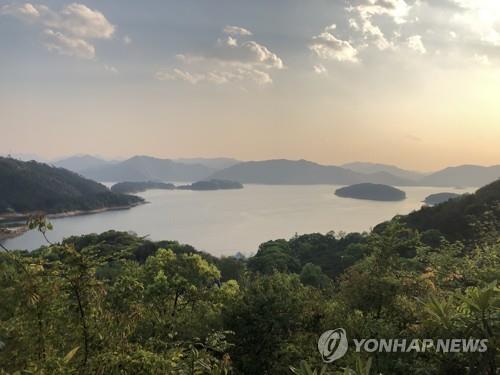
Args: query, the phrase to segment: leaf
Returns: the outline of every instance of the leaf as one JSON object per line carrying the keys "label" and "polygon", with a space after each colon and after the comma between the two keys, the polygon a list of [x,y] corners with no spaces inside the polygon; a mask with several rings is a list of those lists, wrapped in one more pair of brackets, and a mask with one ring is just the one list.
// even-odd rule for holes
{"label": "leaf", "polygon": [[33,292],[28,296],[28,297],[30,305],[34,305],[38,303],[40,301],[40,297],[37,293]]}
{"label": "leaf", "polygon": [[65,362],[63,363],[68,363],[75,355],[79,349],[79,346],[76,347],[67,353],[63,360]]}

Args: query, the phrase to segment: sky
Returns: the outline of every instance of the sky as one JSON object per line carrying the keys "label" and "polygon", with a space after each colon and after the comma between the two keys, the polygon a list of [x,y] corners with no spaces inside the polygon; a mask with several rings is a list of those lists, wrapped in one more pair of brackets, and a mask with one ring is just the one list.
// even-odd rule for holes
{"label": "sky", "polygon": [[35,3],[0,1],[0,153],[29,153],[51,158],[84,153],[119,159],[141,153],[164,158],[228,156],[248,161],[276,158],[307,159],[326,164],[365,161],[388,163],[418,170],[435,170],[449,165],[470,164],[493,165],[500,161],[500,0],[151,0],[147,1],[121,0],[71,2],[51,0]]}

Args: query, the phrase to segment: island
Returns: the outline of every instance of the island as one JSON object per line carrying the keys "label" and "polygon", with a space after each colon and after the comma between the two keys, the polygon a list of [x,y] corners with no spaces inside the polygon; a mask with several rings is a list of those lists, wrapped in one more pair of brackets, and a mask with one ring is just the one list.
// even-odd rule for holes
{"label": "island", "polygon": [[444,193],[440,193],[432,194],[426,197],[424,201],[427,205],[431,205],[431,206],[440,204],[446,202],[451,199],[457,198],[458,197],[462,195],[454,193],[446,192],[442,192]]}
{"label": "island", "polygon": [[137,182],[128,181],[126,182],[120,182],[115,184],[111,187],[111,191],[117,193],[125,194],[132,193],[138,193],[153,189],[166,190],[171,190],[175,189],[175,185],[170,183],[158,182],[151,181]]}
{"label": "island", "polygon": [[210,191],[217,190],[243,189],[243,185],[239,182],[227,180],[212,179],[210,180],[200,181],[187,185],[182,185],[177,187],[177,189],[182,190]]}
{"label": "island", "polygon": [[406,193],[403,191],[387,185],[368,183],[361,183],[337,189],[335,193],[338,197],[379,201],[400,201],[406,199]]}
{"label": "island", "polygon": [[144,199],[131,195],[119,194],[111,191],[105,186],[62,168],[57,168],[46,164],[33,161],[26,162],[7,157],[0,157],[0,219],[0,240],[21,234],[25,228],[25,221],[32,215],[47,215],[51,217],[72,216],[114,210],[127,209],[145,203]]}

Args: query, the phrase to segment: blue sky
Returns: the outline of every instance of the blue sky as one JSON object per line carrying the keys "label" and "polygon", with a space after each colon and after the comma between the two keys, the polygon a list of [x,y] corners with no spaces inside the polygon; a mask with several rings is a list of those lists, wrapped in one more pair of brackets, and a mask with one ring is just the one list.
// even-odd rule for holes
{"label": "blue sky", "polygon": [[230,156],[246,159],[305,158],[331,164],[361,159],[394,163],[418,169],[431,169],[449,164],[470,163],[491,164],[500,162],[500,110],[497,104],[500,79],[498,64],[500,56],[500,3],[496,0],[304,0],[248,1],[229,0],[121,1],[45,1],[38,3],[0,1],[0,129],[6,142],[0,152],[36,153],[49,157],[80,153],[94,153],[116,158],[140,153],[165,157]]}

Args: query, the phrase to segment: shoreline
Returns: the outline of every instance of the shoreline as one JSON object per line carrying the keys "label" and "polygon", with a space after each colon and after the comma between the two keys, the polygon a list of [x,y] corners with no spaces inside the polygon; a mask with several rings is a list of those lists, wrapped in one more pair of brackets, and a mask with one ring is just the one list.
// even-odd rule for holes
{"label": "shoreline", "polygon": [[[42,214],[40,211],[32,211],[32,212],[20,214],[21,213],[0,214],[0,242],[20,236],[30,230],[25,223],[30,216]],[[97,214],[112,211],[116,211],[127,210],[143,204],[147,204],[150,202],[144,201],[124,206],[109,207],[90,210],[79,210],[48,214],[44,215],[49,219],[54,219]]]}
{"label": "shoreline", "polygon": [[0,228],[0,243],[6,240],[14,238],[22,235],[28,231],[28,226],[24,225],[19,227],[5,228]]}

